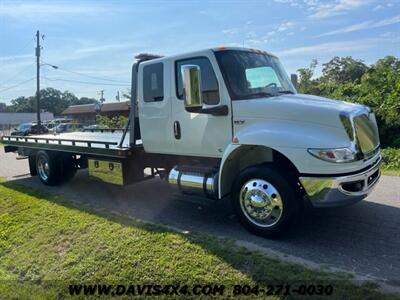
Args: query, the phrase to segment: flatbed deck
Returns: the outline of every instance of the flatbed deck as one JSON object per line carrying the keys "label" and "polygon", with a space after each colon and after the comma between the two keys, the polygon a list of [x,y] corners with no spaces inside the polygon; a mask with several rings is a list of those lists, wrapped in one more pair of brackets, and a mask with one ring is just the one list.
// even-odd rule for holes
{"label": "flatbed deck", "polygon": [[[23,148],[49,150],[71,152],[71,153],[123,158],[132,155],[132,149],[129,145],[129,133],[126,134],[123,144],[119,146],[123,133],[122,131],[106,132],[88,132],[75,132],[55,134],[34,135],[26,136],[5,136],[1,139],[6,148],[6,152],[16,151],[16,148]],[[136,147],[142,147],[140,140]]]}

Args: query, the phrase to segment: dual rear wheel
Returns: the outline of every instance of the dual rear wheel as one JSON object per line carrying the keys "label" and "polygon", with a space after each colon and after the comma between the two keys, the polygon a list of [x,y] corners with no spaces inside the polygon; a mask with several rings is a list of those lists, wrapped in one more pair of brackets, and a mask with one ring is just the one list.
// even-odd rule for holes
{"label": "dual rear wheel", "polygon": [[72,155],[62,154],[45,151],[38,151],[36,154],[36,169],[34,173],[38,175],[40,180],[47,185],[57,185],[62,183],[70,179],[74,176],[76,172],[76,168],[74,160]]}

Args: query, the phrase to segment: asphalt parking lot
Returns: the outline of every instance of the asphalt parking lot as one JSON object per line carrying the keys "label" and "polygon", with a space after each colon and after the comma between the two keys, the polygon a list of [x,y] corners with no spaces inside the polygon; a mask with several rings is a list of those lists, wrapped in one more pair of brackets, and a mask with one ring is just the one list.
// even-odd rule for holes
{"label": "asphalt parking lot", "polygon": [[5,154],[0,146],[0,175],[28,186],[62,195],[69,199],[130,216],[146,221],[172,226],[180,230],[203,232],[236,240],[254,246],[259,249],[308,262],[325,267],[337,268],[381,280],[400,289],[400,177],[383,176],[372,194],[365,200],[352,206],[332,209],[308,210],[294,230],[282,240],[270,240],[257,237],[244,230],[237,221],[227,200],[216,202],[199,197],[193,198],[180,194],[159,179],[150,180],[133,186],[121,187],[100,183],[88,177],[86,171],[80,171],[72,181],[57,187],[48,187],[41,184],[38,178],[29,176],[27,160],[15,160],[16,154]]}

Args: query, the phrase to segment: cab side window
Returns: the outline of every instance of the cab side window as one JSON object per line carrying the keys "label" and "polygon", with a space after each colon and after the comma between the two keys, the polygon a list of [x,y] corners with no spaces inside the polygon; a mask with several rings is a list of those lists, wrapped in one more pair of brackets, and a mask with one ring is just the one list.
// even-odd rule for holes
{"label": "cab side window", "polygon": [[149,102],[162,101],[164,97],[163,67],[163,63],[157,63],[153,64],[144,66],[143,71],[143,96],[144,102]]}
{"label": "cab side window", "polygon": [[211,64],[208,58],[204,57],[200,57],[198,58],[193,58],[176,61],[175,65],[176,85],[176,91],[178,99],[183,99],[183,87],[181,70],[181,66],[188,64],[199,65],[201,72],[201,88],[203,100],[204,104],[215,105],[220,102],[219,95],[219,91],[218,82],[215,74]]}

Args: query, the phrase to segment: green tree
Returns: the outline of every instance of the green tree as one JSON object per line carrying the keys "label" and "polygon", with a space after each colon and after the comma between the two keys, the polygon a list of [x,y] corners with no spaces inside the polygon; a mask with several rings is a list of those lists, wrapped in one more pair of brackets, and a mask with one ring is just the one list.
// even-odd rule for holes
{"label": "green tree", "polygon": [[69,103],[68,102],[62,95],[62,92],[53,88],[48,88],[41,90],[40,105],[41,110],[52,112],[54,114],[60,114],[63,110],[67,108]]}
{"label": "green tree", "polygon": [[359,102],[360,102],[371,107],[376,114],[380,127],[380,132],[384,146],[389,146],[400,147],[400,60],[392,56],[388,56],[379,60],[363,75],[359,89]]}
{"label": "green tree", "polygon": [[11,100],[11,106],[7,107],[10,112],[34,112],[35,110],[34,105],[34,101],[33,97],[26,97],[22,96],[15,99]]}
{"label": "green tree", "polygon": [[[90,104],[96,102],[96,100],[91,98],[84,97],[79,99],[72,93],[68,91],[60,92],[62,91],[52,88],[41,89],[40,108],[45,111],[51,112],[56,115],[58,115],[68,107],[72,105]],[[36,112],[36,99],[35,95],[30,97],[19,97],[15,99],[11,100],[11,105],[7,107],[7,110],[13,112]]]}
{"label": "green tree", "polygon": [[315,69],[319,62],[315,59],[313,59],[309,67],[308,68],[304,68],[298,69],[299,76],[299,80],[298,89],[301,93],[312,93],[312,89],[314,85],[312,78],[314,74]]}
{"label": "green tree", "polygon": [[322,71],[323,75],[321,79],[329,81],[340,82],[340,83],[353,82],[360,79],[363,74],[368,70],[368,67],[360,60],[353,59],[351,56],[345,57],[338,57],[336,56],[328,62],[322,65],[323,66]]}
{"label": "green tree", "polygon": [[76,99],[72,104],[73,105],[77,105],[92,104],[97,102],[97,100],[93,98],[81,97],[80,99]]}
{"label": "green tree", "polygon": [[344,100],[352,102],[359,103],[369,106],[376,115],[379,128],[381,144],[385,147],[400,147],[400,60],[393,56],[388,56],[378,60],[375,64],[368,67],[362,61],[347,57],[343,58],[335,57],[324,65],[322,76],[312,79],[314,68],[312,63],[310,68],[302,69],[298,71],[300,75],[299,92],[318,95],[330,98]]}

